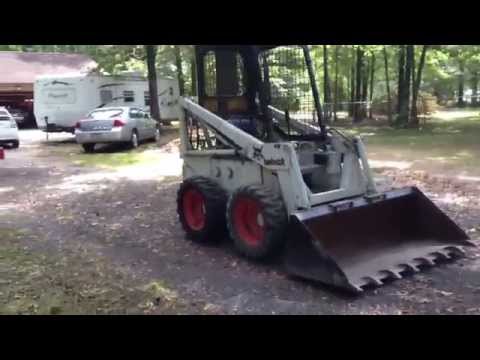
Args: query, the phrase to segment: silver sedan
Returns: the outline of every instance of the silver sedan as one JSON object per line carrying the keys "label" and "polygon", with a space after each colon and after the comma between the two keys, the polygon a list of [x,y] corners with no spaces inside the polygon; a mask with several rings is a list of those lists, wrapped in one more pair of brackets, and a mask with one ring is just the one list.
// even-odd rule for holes
{"label": "silver sedan", "polygon": [[141,141],[150,140],[160,141],[160,128],[158,123],[149,116],[146,112],[139,108],[123,107],[111,107],[105,108],[97,109],[88,114],[86,119],[80,121],[76,124],[75,131],[76,142],[81,145],[87,153],[93,152],[96,144],[121,143],[126,143],[132,148],[138,147]]}

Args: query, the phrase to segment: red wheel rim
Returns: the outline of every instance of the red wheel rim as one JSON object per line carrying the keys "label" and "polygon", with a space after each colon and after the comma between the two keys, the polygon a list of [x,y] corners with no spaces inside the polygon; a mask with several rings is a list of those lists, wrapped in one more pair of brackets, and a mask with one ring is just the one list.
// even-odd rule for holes
{"label": "red wheel rim", "polygon": [[261,245],[264,239],[264,219],[259,202],[254,199],[246,197],[239,197],[236,201],[233,210],[233,214],[234,226],[240,238],[248,245],[253,247],[257,247]]}
{"label": "red wheel rim", "polygon": [[188,225],[192,230],[199,231],[203,229],[205,225],[206,213],[205,202],[204,197],[201,192],[193,188],[186,191],[183,196],[183,208],[185,219]]}

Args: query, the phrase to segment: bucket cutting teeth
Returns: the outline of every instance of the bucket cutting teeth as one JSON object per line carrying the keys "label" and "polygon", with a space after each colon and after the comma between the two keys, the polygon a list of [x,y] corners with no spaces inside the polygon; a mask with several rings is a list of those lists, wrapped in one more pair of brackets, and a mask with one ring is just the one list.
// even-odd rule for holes
{"label": "bucket cutting teeth", "polygon": [[383,284],[384,283],[380,280],[372,276],[367,276],[362,279],[366,282],[365,283],[363,286],[371,284],[374,285],[378,286],[382,286]]}
{"label": "bucket cutting teeth", "polygon": [[453,257],[452,256],[451,252],[450,252],[446,250],[442,250],[441,253],[445,255],[443,256],[447,257],[445,258],[449,260]]}
{"label": "bucket cutting teeth", "polygon": [[431,254],[431,255],[436,256],[438,259],[449,260],[450,258],[449,254],[443,251],[437,251],[432,253]]}
{"label": "bucket cutting teeth", "polygon": [[393,278],[399,280],[397,279],[402,279],[401,273],[393,270],[384,270],[380,272],[383,273],[387,275],[387,278]]}
{"label": "bucket cutting teeth", "polygon": [[446,248],[446,249],[451,252],[454,256],[461,257],[465,256],[465,251],[462,249],[458,247],[452,247],[454,246]]}
{"label": "bucket cutting teeth", "polygon": [[435,262],[432,260],[435,260],[427,257],[420,257],[422,258],[417,258],[413,260],[416,261],[421,262],[422,265],[435,266]]}
{"label": "bucket cutting teeth", "polygon": [[405,264],[400,264],[401,267],[402,265],[405,269],[405,271],[415,272],[420,272],[420,270],[416,265],[409,263],[403,263]]}
{"label": "bucket cutting teeth", "polygon": [[421,258],[416,258],[412,260],[411,264],[417,268],[419,272],[420,271],[422,270],[418,267],[425,265],[425,261]]}
{"label": "bucket cutting teeth", "polygon": [[427,255],[417,257],[408,262],[402,263],[392,268],[379,271],[376,275],[366,276],[362,277],[358,284],[352,286],[359,292],[363,292],[365,286],[371,285],[376,286],[380,286],[384,285],[385,281],[389,279],[393,279],[398,280],[404,278],[403,273],[416,273],[421,272],[423,267],[433,267],[437,265],[436,261],[443,259],[450,259],[455,256],[461,256],[465,254],[460,248],[452,246],[444,249],[433,252]]}

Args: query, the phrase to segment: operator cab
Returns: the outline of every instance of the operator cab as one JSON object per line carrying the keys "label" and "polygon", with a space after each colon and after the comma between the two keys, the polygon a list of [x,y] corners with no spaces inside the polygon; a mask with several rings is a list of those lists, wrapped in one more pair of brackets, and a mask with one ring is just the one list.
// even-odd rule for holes
{"label": "operator cab", "polygon": [[259,90],[259,79],[255,79],[256,71],[251,47],[247,46],[196,46],[196,58],[198,70],[198,92],[200,105],[253,136],[260,137],[256,124],[256,119],[260,113],[258,108]]}
{"label": "operator cab", "polygon": [[[302,47],[287,46],[201,45],[195,47],[197,68],[199,105],[249,134],[264,142],[291,142],[296,149],[305,183],[314,191],[320,190],[312,178],[314,172],[326,166],[329,157],[328,144],[329,140],[322,123],[322,114],[313,72],[308,72],[309,56]],[[218,141],[213,147],[217,149],[229,148],[229,144]],[[328,182],[327,187],[332,187]]]}
{"label": "operator cab", "polygon": [[302,48],[280,47],[275,46],[213,45],[200,45],[195,47],[197,67],[199,105],[212,112],[251,135],[267,142],[294,141],[323,141],[324,137],[320,113],[315,105],[314,94],[316,90],[312,85],[316,82],[309,76]]}

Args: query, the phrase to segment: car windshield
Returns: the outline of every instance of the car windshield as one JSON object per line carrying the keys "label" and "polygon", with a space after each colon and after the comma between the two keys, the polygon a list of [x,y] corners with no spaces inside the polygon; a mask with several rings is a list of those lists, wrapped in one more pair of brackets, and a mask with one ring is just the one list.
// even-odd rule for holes
{"label": "car windshield", "polygon": [[5,111],[1,111],[0,109],[0,121],[9,121],[11,120],[8,113]]}
{"label": "car windshield", "polygon": [[101,110],[98,110],[94,111],[88,115],[89,120],[90,119],[105,119],[117,117],[123,115],[124,111],[123,109],[105,109]]}

